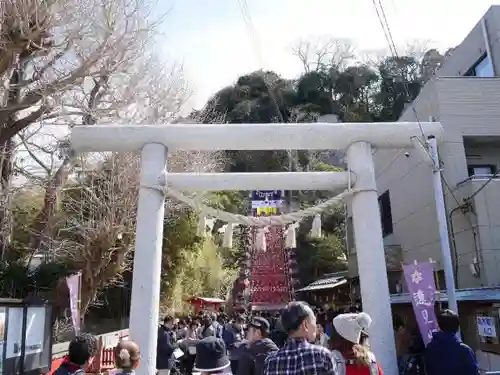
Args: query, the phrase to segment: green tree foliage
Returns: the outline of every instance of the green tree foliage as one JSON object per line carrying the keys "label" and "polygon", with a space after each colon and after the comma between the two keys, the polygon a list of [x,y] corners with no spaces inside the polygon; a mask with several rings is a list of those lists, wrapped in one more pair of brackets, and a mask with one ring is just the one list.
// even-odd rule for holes
{"label": "green tree foliage", "polygon": [[236,83],[217,92],[207,103],[203,111],[207,114],[202,118],[224,118],[226,123],[259,123],[308,121],[312,118],[325,114],[337,114],[341,120],[352,122],[359,121],[393,121],[399,117],[404,109],[405,104],[409,103],[419,94],[422,83],[428,80],[445,58],[436,50],[428,50],[421,59],[411,56],[386,57],[376,64],[354,63],[345,67],[322,65],[313,71],[308,71],[295,80],[287,80],[270,71],[257,71],[239,78]]}
{"label": "green tree foliage", "polygon": [[75,271],[71,266],[63,262],[46,262],[37,267],[29,267],[28,262],[20,261],[0,261],[0,296],[15,298],[24,298],[30,296],[37,296],[51,300],[56,298],[56,291],[59,285],[60,279],[68,276]]}
{"label": "green tree foliage", "polygon": [[307,234],[301,233],[297,239],[297,248],[295,252],[296,261],[298,265],[299,279],[302,285],[306,285],[325,274],[345,270],[347,267],[343,239],[333,234],[328,234],[323,237],[318,239],[309,237]]}
{"label": "green tree foliage", "polygon": [[228,270],[216,244],[211,237],[208,237],[199,242],[188,252],[183,252],[183,266],[177,268],[177,272],[163,291],[162,306],[163,312],[167,311],[181,313],[186,313],[190,309],[186,302],[186,300],[192,297],[213,297],[225,299],[228,297],[232,284],[236,274],[236,270]]}
{"label": "green tree foliage", "polygon": [[196,235],[198,216],[192,212],[185,212],[177,211],[169,214],[165,220],[164,233],[162,263],[162,299],[167,301],[173,298],[173,294],[176,284],[179,279],[179,274],[182,273],[183,268],[191,266],[190,262],[193,258],[193,254],[198,254],[204,239]]}

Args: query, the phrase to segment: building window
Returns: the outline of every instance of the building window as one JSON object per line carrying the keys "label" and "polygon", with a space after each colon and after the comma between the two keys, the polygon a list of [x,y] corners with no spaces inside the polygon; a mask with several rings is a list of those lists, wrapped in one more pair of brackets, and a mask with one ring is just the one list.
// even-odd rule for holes
{"label": "building window", "polygon": [[385,237],[393,233],[393,226],[390,197],[389,189],[378,198],[381,220],[382,231],[383,237]]}
{"label": "building window", "polygon": [[493,68],[491,60],[487,54],[484,54],[465,74],[465,76],[488,77],[492,77],[494,76],[493,72]]}
{"label": "building window", "polygon": [[469,165],[468,168],[468,173],[469,177],[477,176],[477,177],[494,175],[496,172],[496,167],[493,165]]}

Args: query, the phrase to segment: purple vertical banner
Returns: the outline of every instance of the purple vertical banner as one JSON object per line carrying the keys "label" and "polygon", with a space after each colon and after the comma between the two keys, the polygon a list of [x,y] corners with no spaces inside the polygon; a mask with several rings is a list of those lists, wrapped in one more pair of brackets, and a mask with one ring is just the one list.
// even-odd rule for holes
{"label": "purple vertical banner", "polygon": [[426,346],[432,338],[432,333],[439,330],[434,309],[436,292],[433,267],[429,262],[416,263],[402,266],[409,293],[411,294],[413,308],[420,331],[423,340]]}
{"label": "purple vertical banner", "polygon": [[66,280],[69,292],[69,296],[71,315],[74,328],[76,334],[80,333],[80,319],[79,304],[80,300],[81,280],[81,273],[79,272],[76,274],[66,278]]}

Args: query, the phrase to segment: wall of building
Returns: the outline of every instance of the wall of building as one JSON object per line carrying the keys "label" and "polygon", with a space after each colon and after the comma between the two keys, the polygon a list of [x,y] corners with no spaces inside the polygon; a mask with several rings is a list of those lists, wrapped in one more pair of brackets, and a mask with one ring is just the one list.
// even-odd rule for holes
{"label": "wall of building", "polygon": [[[439,117],[446,134],[446,141],[440,148],[440,155],[444,164],[444,174],[451,189],[456,189],[457,185],[469,177],[467,167],[468,163],[467,154],[483,155],[482,161],[490,161],[495,165],[498,161],[495,151],[488,145],[482,145],[480,150],[464,146],[464,137],[480,139],[496,137],[500,136],[500,128],[497,123],[500,116],[500,78],[487,78],[465,77],[463,78],[442,78],[437,80],[436,84],[438,95],[440,113]],[[490,267],[491,256],[481,256],[481,252],[492,247],[488,244],[483,244],[482,238],[488,236],[485,227],[485,220],[493,220],[481,206],[476,206],[475,214],[456,211],[452,217],[452,225],[458,258],[458,287],[494,286],[498,285],[496,277],[492,277],[493,273],[485,271]],[[448,195],[446,200],[449,211],[458,205],[455,200],[462,202],[464,198],[470,196],[477,187],[475,183],[468,183],[464,188],[455,190],[454,197]],[[480,268],[484,270],[478,279],[470,271],[471,264],[478,259]],[[472,164],[478,163],[476,159]],[[481,219],[483,224],[479,223]]]}
{"label": "wall of building", "polygon": [[[402,245],[404,262],[425,261],[432,257],[436,261],[440,262],[440,256],[435,251],[435,243],[439,241],[432,186],[432,172],[426,156],[414,149],[402,149],[400,150],[377,150],[374,155],[375,169],[379,194],[389,190],[393,223],[393,233],[384,238],[384,244],[389,245]],[[438,117],[439,109],[434,80],[424,87],[420,96],[415,100],[414,104],[417,115],[419,121],[428,121],[430,116]],[[413,110],[407,109],[400,121],[416,121]],[[408,158],[405,153],[409,154]]]}
{"label": "wall of building", "polygon": [[[486,47],[485,40],[482,29],[481,21],[479,21],[470,32],[460,45],[455,48],[450,56],[437,73],[438,77],[453,76],[461,76],[465,74],[471,66],[473,66],[486,51]],[[498,46],[498,42],[500,35],[500,6],[492,6],[487,12],[484,17],[490,39],[490,44],[492,52],[492,61],[496,69],[497,75],[500,70],[500,49]]]}
{"label": "wall of building", "polygon": [[497,271],[500,269],[500,180],[493,180],[485,186],[486,179],[479,179],[470,182],[473,192],[480,191],[474,196],[473,201],[477,230],[481,252],[480,254],[483,274],[488,286],[496,286],[500,285],[500,272]]}
{"label": "wall of building", "polygon": [[[469,191],[455,191],[457,184],[468,178],[466,153],[463,139],[463,135],[472,136],[475,128],[480,135],[496,136],[500,129],[496,119],[500,118],[500,107],[496,103],[500,103],[500,80],[494,79],[469,77],[467,78],[439,78],[427,84],[414,104],[417,115],[409,108],[399,120],[401,121],[419,121],[428,121],[431,116],[436,120],[441,122],[445,131],[445,141],[439,145],[440,157],[444,167],[443,172],[445,179],[445,202],[450,213]],[[374,155],[379,195],[389,189],[393,223],[393,233],[383,239],[386,245],[402,245],[404,262],[424,261],[430,258],[436,261],[438,267],[442,268],[439,237],[432,181],[432,172],[425,155],[416,149],[403,150],[377,151]],[[484,272],[481,279],[471,273],[470,268],[476,257],[479,244],[473,215],[456,210],[452,217],[456,252],[456,270],[459,287],[476,287],[484,285],[492,285],[493,280],[488,280]],[[494,153],[486,151],[485,157],[494,158]],[[405,156],[406,151],[411,157]]]}
{"label": "wall of building", "polygon": [[[500,78],[460,77],[448,77],[436,79],[437,98],[439,102],[440,119],[447,132],[447,140],[461,142],[461,136],[500,136],[500,128],[498,118],[500,111]],[[500,43],[497,48],[500,50]]]}

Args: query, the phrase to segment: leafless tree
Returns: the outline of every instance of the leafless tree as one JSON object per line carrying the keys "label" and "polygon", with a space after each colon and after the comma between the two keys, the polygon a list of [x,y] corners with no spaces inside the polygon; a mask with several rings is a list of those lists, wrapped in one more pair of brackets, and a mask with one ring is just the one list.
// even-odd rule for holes
{"label": "leafless tree", "polygon": [[123,272],[129,268],[134,241],[138,178],[135,154],[112,154],[92,170],[85,170],[64,188],[65,192],[63,201],[64,211],[58,215],[54,215],[57,232],[51,241],[59,259],[69,259],[76,267],[82,271],[81,304],[83,314],[103,289],[120,282]]}
{"label": "leafless tree", "polygon": [[351,41],[327,36],[312,38],[300,40],[292,47],[292,53],[301,61],[305,74],[312,71],[325,70],[331,68],[341,69],[346,67],[355,56],[354,48]]}
{"label": "leafless tree", "polygon": [[[10,234],[10,222],[8,194],[12,180],[16,136],[33,124],[57,123],[64,119],[71,119],[67,124],[78,122],[88,124],[94,123],[97,117],[114,116],[133,98],[124,90],[119,91],[109,89],[131,83],[131,67],[139,68],[135,63],[146,55],[148,44],[152,39],[156,23],[151,20],[151,4],[146,0],[54,0],[50,1],[30,0],[3,0],[0,16],[0,146],[2,150],[0,168],[0,217],[2,254],[8,249]],[[63,158],[61,165],[51,178],[51,191],[55,191],[68,176],[68,160]],[[53,200],[51,192],[48,201]]]}
{"label": "leafless tree", "polygon": [[[55,181],[62,165],[52,168],[57,162],[58,143],[40,145],[32,141],[36,136],[21,136],[20,138],[27,152],[46,174],[46,185],[44,205],[33,225],[32,250],[46,250],[50,256],[60,259],[68,258],[82,271],[82,314],[93,303],[103,289],[121,282],[123,271],[130,269],[131,261],[131,254],[134,244],[136,204],[139,185],[139,156],[135,154],[120,154],[108,153],[89,155],[80,155],[77,159],[69,160],[65,172],[65,179]],[[173,90],[183,81],[175,77],[173,84],[167,84],[172,77],[167,75],[165,84],[158,84],[151,93],[152,98],[158,98],[158,103],[153,110],[134,104],[122,109],[130,116],[130,122],[156,123],[168,120],[176,114],[181,104],[183,88]],[[223,153],[179,152],[171,153],[168,164],[170,171],[210,171],[221,170],[223,163]],[[185,208],[177,202],[167,200],[170,212]],[[40,176],[34,176],[31,181],[40,181]],[[52,154],[43,158],[40,156],[43,152]]]}

